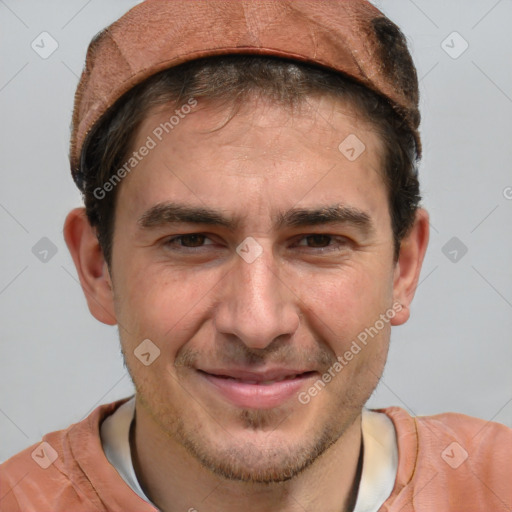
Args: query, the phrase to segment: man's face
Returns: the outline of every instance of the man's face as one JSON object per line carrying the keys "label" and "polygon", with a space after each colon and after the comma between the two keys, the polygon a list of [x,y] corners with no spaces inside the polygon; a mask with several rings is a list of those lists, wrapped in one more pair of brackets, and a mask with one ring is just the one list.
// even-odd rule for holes
{"label": "man's face", "polygon": [[[209,468],[230,478],[266,481],[287,479],[305,468],[352,425],[377,384],[385,363],[390,335],[389,321],[348,361],[344,355],[360,333],[371,327],[393,306],[393,241],[386,189],[382,178],[381,147],[377,134],[339,102],[331,99],[310,99],[299,113],[255,98],[246,102],[236,116],[223,126],[228,111],[200,102],[160,143],[152,134],[156,127],[169,119],[175,109],[155,109],[141,126],[133,150],[145,145],[149,134],[158,143],[120,185],[116,214],[112,266],[116,316],[127,366],[136,386],[141,406],[137,410]],[[211,210],[233,223],[179,221],[171,207]],[[146,367],[133,352],[147,338],[161,351],[159,357]],[[340,221],[318,223],[306,212],[339,206]],[[355,161],[352,152],[340,143],[354,134],[367,147]],[[145,359],[151,361],[157,352],[146,344]],[[317,383],[330,368],[331,380],[323,386]],[[338,355],[345,361],[341,370],[335,364]]]}

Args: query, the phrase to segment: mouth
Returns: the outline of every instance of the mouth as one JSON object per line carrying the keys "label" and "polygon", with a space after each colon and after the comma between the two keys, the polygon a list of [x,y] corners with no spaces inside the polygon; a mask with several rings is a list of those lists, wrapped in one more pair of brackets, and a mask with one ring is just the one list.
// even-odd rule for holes
{"label": "mouth", "polygon": [[318,375],[317,371],[286,370],[277,370],[262,372],[251,372],[240,370],[206,370],[197,369],[198,374],[208,385],[210,390],[237,407],[263,409],[277,407],[296,395]]}

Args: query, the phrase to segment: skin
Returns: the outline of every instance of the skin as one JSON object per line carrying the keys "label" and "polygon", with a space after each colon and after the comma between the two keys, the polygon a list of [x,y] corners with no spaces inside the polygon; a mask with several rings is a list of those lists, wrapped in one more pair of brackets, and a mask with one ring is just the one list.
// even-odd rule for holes
{"label": "skin", "polygon": [[[406,323],[429,238],[427,211],[419,208],[413,228],[402,244],[398,262],[393,262],[393,239],[386,190],[381,174],[382,143],[371,127],[338,99],[312,98],[296,111],[252,96],[226,125],[227,109],[203,101],[170,132],[121,183],[116,207],[112,265],[110,271],[82,207],[69,212],[63,231],[92,314],[101,322],[118,325],[125,360],[137,390],[135,426],[132,430],[132,456],[137,477],[150,499],[163,511],[190,510],[256,511],[351,510],[356,498],[359,474],[362,408],[378,383],[386,361],[392,325]],[[306,392],[350,346],[353,340],[397,302],[403,307],[372,340],[307,404],[300,403],[296,395],[273,406],[259,408],[235,406],[205,380],[200,372],[233,365],[259,371],[273,365],[299,368],[316,373],[299,389]],[[216,225],[168,224],[143,230],[137,221],[150,207],[168,201],[215,209],[240,221],[234,229]],[[366,212],[373,228],[366,231],[350,222],[279,228],[272,224],[276,214],[294,208],[309,208],[341,204]],[[134,147],[139,148],[155,128],[173,114],[172,106],[152,110],[138,132]],[[355,161],[349,161],[337,147],[349,134],[356,134],[367,148]],[[133,352],[147,338],[160,349],[160,356],[146,367]],[[262,254],[249,264],[235,250],[248,237],[253,237],[262,248]],[[203,233],[206,238],[183,238],[169,242],[174,236]]]}

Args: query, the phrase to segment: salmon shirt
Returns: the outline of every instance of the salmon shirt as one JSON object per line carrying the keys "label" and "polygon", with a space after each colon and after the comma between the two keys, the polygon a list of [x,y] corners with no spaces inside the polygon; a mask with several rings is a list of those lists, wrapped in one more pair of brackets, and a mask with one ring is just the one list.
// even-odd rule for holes
{"label": "salmon shirt", "polygon": [[[395,427],[398,452],[398,465],[395,483],[391,493],[378,512],[512,512],[512,430],[504,425],[454,413],[414,417],[399,406],[375,410],[387,415]],[[124,399],[97,408],[85,419],[65,429],[47,434],[40,442],[15,455],[0,465],[0,512],[158,512],[157,508],[141,498],[127,484],[107,459],[102,447],[100,432],[102,422],[128,400]]]}

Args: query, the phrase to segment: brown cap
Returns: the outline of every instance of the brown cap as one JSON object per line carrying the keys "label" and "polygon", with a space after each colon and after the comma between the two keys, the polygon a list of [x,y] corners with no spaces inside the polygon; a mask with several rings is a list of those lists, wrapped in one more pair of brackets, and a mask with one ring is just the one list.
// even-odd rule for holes
{"label": "brown cap", "polygon": [[[85,138],[104,113],[125,93],[155,73],[194,59],[225,54],[252,54],[282,57],[322,66],[346,74],[376,92],[387,98],[412,131],[416,140],[417,157],[421,157],[421,144],[418,129],[420,118],[418,107],[419,96],[417,75],[405,41],[398,27],[366,0],[146,0],[133,8],[118,20],[98,34],[89,45],[85,66],[75,96],[70,153],[71,170],[75,181]],[[398,58],[407,60],[408,64],[405,69],[396,65]]]}

